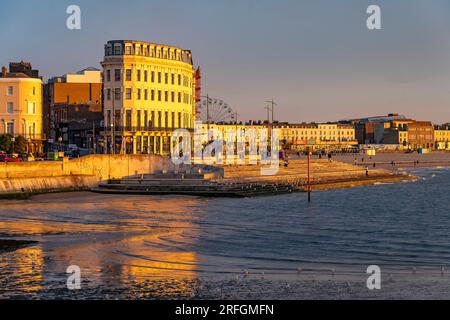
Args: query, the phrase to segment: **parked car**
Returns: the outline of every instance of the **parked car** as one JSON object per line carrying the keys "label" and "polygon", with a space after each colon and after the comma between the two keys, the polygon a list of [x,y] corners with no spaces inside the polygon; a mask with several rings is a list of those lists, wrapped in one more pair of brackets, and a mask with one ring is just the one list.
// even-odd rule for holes
{"label": "parked car", "polygon": [[19,158],[6,155],[0,155],[0,162],[22,162],[22,159]]}

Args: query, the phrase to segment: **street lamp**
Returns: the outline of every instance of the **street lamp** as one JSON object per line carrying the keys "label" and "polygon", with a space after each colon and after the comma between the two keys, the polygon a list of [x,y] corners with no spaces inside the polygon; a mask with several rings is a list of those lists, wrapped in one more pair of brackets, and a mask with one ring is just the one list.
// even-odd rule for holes
{"label": "street lamp", "polygon": [[61,136],[58,138],[59,146],[59,151],[62,151],[62,142],[63,138]]}
{"label": "street lamp", "polygon": [[15,144],[15,137],[13,137],[11,138],[12,146],[12,154],[14,154]]}
{"label": "street lamp", "polygon": [[111,148],[112,154],[115,154],[115,149],[114,128],[114,123],[112,123],[110,124],[111,128]]}

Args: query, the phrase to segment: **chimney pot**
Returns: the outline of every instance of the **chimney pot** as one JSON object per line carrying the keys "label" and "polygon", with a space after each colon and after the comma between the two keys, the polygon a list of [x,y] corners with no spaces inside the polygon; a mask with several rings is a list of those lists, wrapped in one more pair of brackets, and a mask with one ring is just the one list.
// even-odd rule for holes
{"label": "chimney pot", "polygon": [[2,68],[2,75],[1,75],[4,79],[7,75],[7,69],[4,65]]}

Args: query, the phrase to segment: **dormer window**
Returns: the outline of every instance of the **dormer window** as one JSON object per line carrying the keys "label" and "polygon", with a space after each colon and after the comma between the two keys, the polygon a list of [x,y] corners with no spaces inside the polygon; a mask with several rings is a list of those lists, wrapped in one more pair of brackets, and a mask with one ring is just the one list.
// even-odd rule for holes
{"label": "dormer window", "polygon": [[127,55],[131,55],[132,53],[132,47],[130,45],[126,45],[125,48],[125,54]]}
{"label": "dormer window", "polygon": [[114,47],[114,55],[122,55],[122,45],[120,44],[115,44]]}

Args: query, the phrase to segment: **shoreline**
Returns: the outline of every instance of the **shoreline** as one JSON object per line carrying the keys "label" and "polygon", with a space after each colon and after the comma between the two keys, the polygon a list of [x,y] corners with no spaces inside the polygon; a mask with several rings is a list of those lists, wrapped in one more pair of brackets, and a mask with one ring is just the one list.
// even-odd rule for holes
{"label": "shoreline", "polygon": [[[379,183],[395,183],[405,181],[414,181],[418,179],[413,175],[380,168],[374,169],[370,168],[367,177],[365,167],[351,165],[340,162],[324,160],[315,160],[312,164],[311,190],[323,190],[358,187],[372,185]],[[293,192],[307,192],[307,174],[305,161],[301,160],[292,160],[288,168],[280,168],[280,170],[276,175],[268,176],[261,176],[260,173],[261,166],[246,166],[224,167],[225,175],[223,179],[215,180],[221,183],[239,183],[253,185],[275,184],[281,186],[289,186],[293,188]],[[65,186],[60,189],[53,188],[48,190],[0,193],[0,200],[28,200],[33,196],[42,194],[63,193],[78,191],[88,191],[93,192],[90,187],[82,186]]]}
{"label": "shoreline", "polygon": [[0,255],[4,253],[10,252],[30,246],[38,244],[38,241],[24,240],[18,240],[10,239],[6,240],[4,239],[0,239]]}

